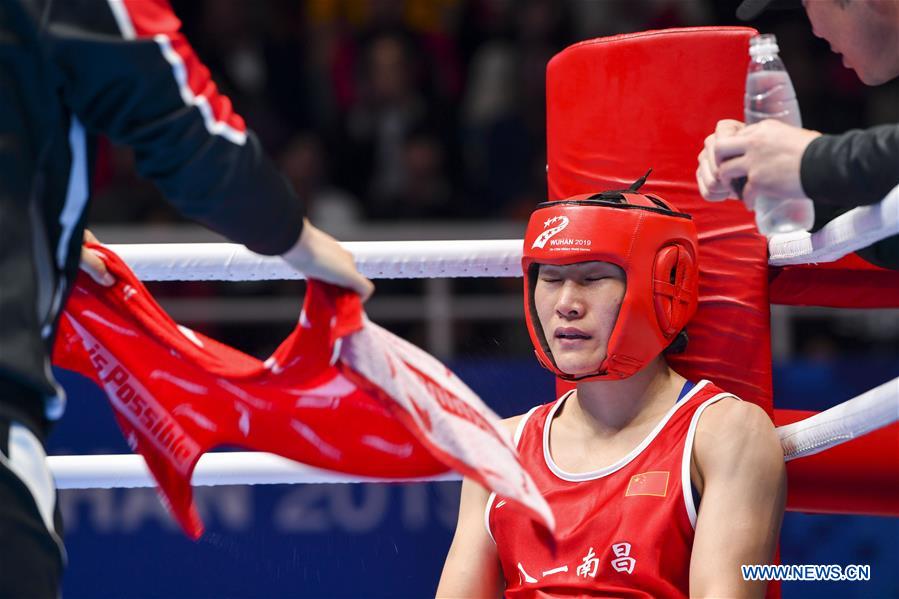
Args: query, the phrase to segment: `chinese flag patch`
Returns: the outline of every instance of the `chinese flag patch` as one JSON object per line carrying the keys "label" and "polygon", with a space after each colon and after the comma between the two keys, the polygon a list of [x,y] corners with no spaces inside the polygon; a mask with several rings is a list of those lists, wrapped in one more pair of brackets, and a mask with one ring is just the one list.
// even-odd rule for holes
{"label": "chinese flag patch", "polygon": [[666,496],[669,477],[669,471],[652,471],[633,475],[630,480],[626,492],[625,496],[642,496],[646,495],[663,497]]}

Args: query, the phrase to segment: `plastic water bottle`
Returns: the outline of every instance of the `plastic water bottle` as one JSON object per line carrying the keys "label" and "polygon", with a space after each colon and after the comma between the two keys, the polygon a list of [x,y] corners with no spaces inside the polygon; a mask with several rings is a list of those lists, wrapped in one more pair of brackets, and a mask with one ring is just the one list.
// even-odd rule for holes
{"label": "plastic water bottle", "polygon": [[[747,125],[767,119],[773,119],[801,128],[801,113],[792,83],[779,54],[779,50],[775,36],[770,33],[751,37],[749,49],[750,58],[745,89],[745,121]],[[772,199],[759,196],[756,200],[754,208],[758,230],[766,236],[810,229],[814,222],[814,204],[808,198]]]}

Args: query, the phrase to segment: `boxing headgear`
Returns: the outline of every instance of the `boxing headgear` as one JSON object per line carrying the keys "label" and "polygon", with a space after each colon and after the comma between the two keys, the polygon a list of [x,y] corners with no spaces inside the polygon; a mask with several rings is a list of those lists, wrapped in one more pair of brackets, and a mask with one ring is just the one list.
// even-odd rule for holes
{"label": "boxing headgear", "polygon": [[[671,344],[696,311],[698,296],[697,234],[692,218],[657,197],[635,192],[645,178],[627,190],[575,196],[564,200],[542,203],[531,215],[524,240],[523,258],[525,319],[539,362],[562,379],[577,381],[627,378],[639,371]],[[626,289],[617,320],[608,342],[607,355],[594,374],[575,377],[559,370],[554,361],[537,314],[533,296],[540,264],[565,265],[587,261],[602,261],[618,265],[626,273]]]}

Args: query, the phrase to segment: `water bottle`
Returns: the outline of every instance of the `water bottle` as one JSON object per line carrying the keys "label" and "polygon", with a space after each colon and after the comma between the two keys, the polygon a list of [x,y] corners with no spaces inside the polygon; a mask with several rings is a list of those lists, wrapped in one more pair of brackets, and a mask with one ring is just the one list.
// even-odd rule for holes
{"label": "water bottle", "polygon": [[[752,124],[767,119],[773,119],[801,128],[801,118],[799,106],[791,80],[778,54],[779,50],[775,36],[770,33],[751,37],[749,47],[750,61],[747,74],[744,105],[746,125]],[[814,204],[808,198],[774,199],[758,196],[754,208],[758,230],[766,236],[810,229],[814,222]]]}

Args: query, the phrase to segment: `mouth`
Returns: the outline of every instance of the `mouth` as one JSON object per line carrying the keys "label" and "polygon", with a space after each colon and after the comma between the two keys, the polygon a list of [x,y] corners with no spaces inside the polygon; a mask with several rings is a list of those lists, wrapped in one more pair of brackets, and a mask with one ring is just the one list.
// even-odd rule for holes
{"label": "mouth", "polygon": [[579,329],[570,327],[562,327],[564,328],[559,328],[554,331],[554,335],[555,339],[564,342],[573,342],[587,340],[591,339],[591,336]]}

